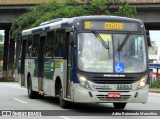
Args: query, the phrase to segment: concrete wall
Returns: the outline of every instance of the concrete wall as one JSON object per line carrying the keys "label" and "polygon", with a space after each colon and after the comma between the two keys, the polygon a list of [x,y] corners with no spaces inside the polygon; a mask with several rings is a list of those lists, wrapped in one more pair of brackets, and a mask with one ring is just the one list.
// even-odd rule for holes
{"label": "concrete wall", "polygon": [[11,23],[23,13],[26,11],[22,10],[0,10],[0,17],[1,15],[0,23]]}

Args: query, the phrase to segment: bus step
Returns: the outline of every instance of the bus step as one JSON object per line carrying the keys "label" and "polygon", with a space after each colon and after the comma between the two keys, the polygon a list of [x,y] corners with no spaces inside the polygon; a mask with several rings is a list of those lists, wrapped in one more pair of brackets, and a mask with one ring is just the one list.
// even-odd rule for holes
{"label": "bus step", "polygon": [[69,97],[68,95],[67,98],[71,99],[70,95]]}
{"label": "bus step", "polygon": [[64,98],[64,100],[69,101],[70,101],[72,100],[68,98]]}

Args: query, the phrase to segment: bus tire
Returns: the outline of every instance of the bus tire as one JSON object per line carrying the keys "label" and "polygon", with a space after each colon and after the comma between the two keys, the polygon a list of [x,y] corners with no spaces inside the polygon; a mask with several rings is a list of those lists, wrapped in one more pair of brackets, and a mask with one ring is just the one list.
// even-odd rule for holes
{"label": "bus tire", "polygon": [[113,103],[115,109],[124,109],[126,105],[126,103]]}
{"label": "bus tire", "polygon": [[30,81],[28,84],[28,96],[30,99],[34,99],[36,94],[36,92],[32,90],[32,85]]}
{"label": "bus tire", "polygon": [[71,103],[67,101],[66,102],[63,98],[63,92],[62,87],[59,91],[59,101],[60,107],[66,109],[66,108],[70,108],[71,107]]}
{"label": "bus tire", "polygon": [[32,90],[32,84],[30,76],[28,79],[28,97],[31,99],[40,99],[44,98],[44,93],[43,95],[39,94],[40,93]]}

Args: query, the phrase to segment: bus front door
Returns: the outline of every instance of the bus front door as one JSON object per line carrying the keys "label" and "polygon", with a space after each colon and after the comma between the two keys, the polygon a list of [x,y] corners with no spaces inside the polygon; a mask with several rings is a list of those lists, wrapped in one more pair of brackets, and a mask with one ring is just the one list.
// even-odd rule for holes
{"label": "bus front door", "polygon": [[71,38],[70,34],[71,36],[71,33],[67,33],[67,37],[65,38],[67,38],[66,42],[67,40],[66,45],[66,47],[67,51],[66,49],[67,53],[67,73],[66,88],[66,96],[67,98],[71,98],[71,91],[72,77],[72,58],[73,60],[72,55],[73,52],[72,51],[72,46],[70,44]]}

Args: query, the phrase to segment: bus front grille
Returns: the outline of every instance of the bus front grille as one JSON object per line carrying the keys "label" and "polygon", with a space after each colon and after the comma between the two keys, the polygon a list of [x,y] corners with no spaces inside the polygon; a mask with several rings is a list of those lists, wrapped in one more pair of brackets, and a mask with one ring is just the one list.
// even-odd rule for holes
{"label": "bus front grille", "polygon": [[107,96],[109,95],[96,95],[97,98],[102,101],[126,101],[132,96],[130,95],[122,95],[118,98],[111,98]]}
{"label": "bus front grille", "polygon": [[127,79],[129,78],[111,78],[113,79],[109,78],[90,78],[92,79],[88,79],[94,83],[101,84],[131,84],[137,82],[135,81],[139,81],[134,79],[134,78]]}

